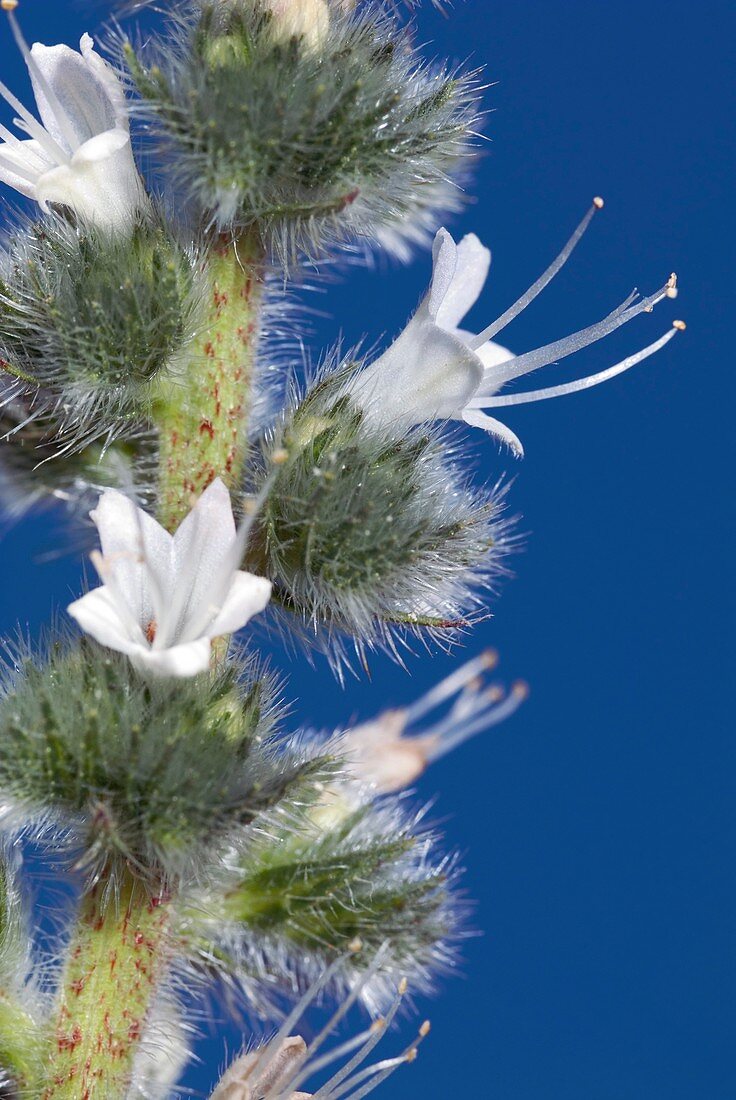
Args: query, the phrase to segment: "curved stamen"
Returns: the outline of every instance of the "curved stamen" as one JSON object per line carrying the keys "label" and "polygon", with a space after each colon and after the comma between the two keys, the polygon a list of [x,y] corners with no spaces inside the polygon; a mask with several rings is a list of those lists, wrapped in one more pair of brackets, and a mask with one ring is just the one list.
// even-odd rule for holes
{"label": "curved stamen", "polygon": [[38,184],[39,172],[34,172],[26,166],[18,164],[3,156],[0,151],[0,166],[19,177],[34,185]]}
{"label": "curved stamen", "polygon": [[651,312],[654,307],[666,297],[673,297],[676,293],[676,278],[674,274],[661,289],[652,295],[644,298],[627,308],[623,304],[602,320],[567,337],[507,361],[490,371],[483,383],[483,388],[495,382],[499,385],[543,367],[577,352],[605,337],[643,312]]}
{"label": "curved stamen", "polygon": [[552,280],[565,264],[586,231],[596,211],[602,209],[604,204],[600,197],[596,197],[587,213],[555,260],[525,293],[495,321],[482,332],[470,345],[475,351],[500,332],[530,304]]}
{"label": "curved stamen", "polygon": [[600,384],[634,367],[664,347],[685,325],[681,322],[674,322],[672,328],[655,342],[611,367],[592,375],[576,381],[525,393],[500,396],[479,397],[471,400],[468,404],[474,408],[486,408],[516,405],[553,398],[580,391]]}
{"label": "curved stamen", "polygon": [[15,124],[41,145],[54,162],[61,166],[70,163],[70,157],[28,110],[1,80],[0,82],[0,94],[11,107],[18,112],[21,117],[14,120]]}

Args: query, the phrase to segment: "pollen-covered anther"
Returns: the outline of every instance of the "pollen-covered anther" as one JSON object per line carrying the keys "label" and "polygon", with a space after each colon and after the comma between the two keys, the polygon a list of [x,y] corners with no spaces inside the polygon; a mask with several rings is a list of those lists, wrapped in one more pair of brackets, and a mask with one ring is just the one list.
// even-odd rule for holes
{"label": "pollen-covered anther", "polygon": [[604,200],[601,196],[596,196],[593,200],[593,204],[595,208],[599,210],[603,209],[604,205]]}
{"label": "pollen-covered anther", "polygon": [[678,319],[673,322],[673,328],[679,331],[685,331],[687,327],[686,323],[682,320]]}
{"label": "pollen-covered anther", "polygon": [[15,10],[18,6],[18,0],[0,0],[0,8],[5,11],[10,12]]}
{"label": "pollen-covered anther", "polygon": [[671,299],[677,298],[679,292],[677,282],[677,274],[673,272],[670,276],[667,285],[667,297]]}

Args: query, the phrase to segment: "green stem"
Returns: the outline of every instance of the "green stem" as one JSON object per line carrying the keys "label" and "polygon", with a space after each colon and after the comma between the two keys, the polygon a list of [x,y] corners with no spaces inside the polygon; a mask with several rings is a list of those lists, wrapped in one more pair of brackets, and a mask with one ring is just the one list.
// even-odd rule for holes
{"label": "green stem", "polygon": [[124,1100],[131,1077],[133,1062],[155,992],[165,966],[170,909],[167,897],[153,895],[146,885],[126,873],[116,895],[106,898],[105,884],[98,885],[85,896],[65,967],[47,1064],[47,1079],[41,1095],[44,1100]]}
{"label": "green stem", "polygon": [[241,480],[247,445],[246,427],[251,405],[250,397],[258,337],[263,284],[263,248],[252,235],[244,234],[236,240],[220,238],[211,247],[206,263],[209,296],[201,332],[191,348],[181,377],[172,382],[156,404],[155,419],[159,434],[160,460],[159,519],[170,531],[175,529],[207,486],[219,476],[234,490]]}

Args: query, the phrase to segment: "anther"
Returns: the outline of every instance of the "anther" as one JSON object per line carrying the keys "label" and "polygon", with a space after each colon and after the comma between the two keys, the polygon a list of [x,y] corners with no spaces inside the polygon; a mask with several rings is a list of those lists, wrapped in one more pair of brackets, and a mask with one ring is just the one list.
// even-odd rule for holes
{"label": "anther", "polygon": [[687,327],[686,323],[681,320],[674,320],[673,323],[673,328],[679,331],[685,331]]}
{"label": "anther", "polygon": [[483,662],[483,668],[489,670],[495,668],[499,662],[499,655],[497,650],[493,649],[487,649],[480,655]]}
{"label": "anther", "polygon": [[283,465],[288,461],[289,453],[285,448],[278,448],[271,454],[271,461],[276,465]]}
{"label": "anther", "polygon": [[405,977],[401,979],[398,987],[398,991],[399,995],[403,997],[406,993],[408,989],[408,981]]}
{"label": "anther", "polygon": [[525,700],[529,697],[530,691],[529,685],[523,681],[518,681],[513,685],[512,692],[515,697],[521,700]]}
{"label": "anther", "polygon": [[677,276],[673,271],[668,281],[666,291],[666,296],[671,299],[675,299],[678,295]]}
{"label": "anther", "polygon": [[357,954],[361,952],[363,948],[363,941],[358,937],[354,938],[348,946],[348,950],[353,954]]}
{"label": "anther", "polygon": [[593,205],[599,210],[603,209],[604,205],[604,201],[602,197],[596,196],[593,200]]}
{"label": "anther", "polygon": [[423,1039],[428,1035],[431,1029],[431,1022],[427,1019],[422,1025],[419,1030],[419,1034]]}
{"label": "anther", "polygon": [[5,11],[10,12],[15,10],[18,6],[18,0],[0,0],[0,7]]}

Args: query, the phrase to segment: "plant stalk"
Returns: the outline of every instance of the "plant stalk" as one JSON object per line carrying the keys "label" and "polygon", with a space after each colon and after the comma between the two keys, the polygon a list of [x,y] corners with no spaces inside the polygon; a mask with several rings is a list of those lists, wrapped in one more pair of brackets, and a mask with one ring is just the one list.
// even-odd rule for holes
{"label": "plant stalk", "polygon": [[148,886],[126,872],[116,894],[107,897],[103,881],[85,895],[74,936],[69,948],[49,1051],[48,1072],[41,1100],[124,1100],[130,1082],[134,1060],[156,989],[166,964],[170,904],[166,895],[154,895]]}
{"label": "plant stalk", "polygon": [[236,238],[221,236],[214,241],[205,260],[208,289],[202,328],[191,349],[181,377],[172,382],[157,403],[155,419],[159,434],[159,519],[168,530],[174,531],[209,484],[220,476],[233,491],[240,483],[247,450],[247,424],[251,409],[252,381],[260,327],[259,321],[263,292],[264,251],[254,234],[245,233]]}

